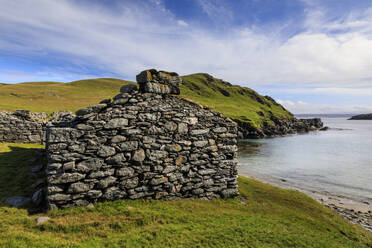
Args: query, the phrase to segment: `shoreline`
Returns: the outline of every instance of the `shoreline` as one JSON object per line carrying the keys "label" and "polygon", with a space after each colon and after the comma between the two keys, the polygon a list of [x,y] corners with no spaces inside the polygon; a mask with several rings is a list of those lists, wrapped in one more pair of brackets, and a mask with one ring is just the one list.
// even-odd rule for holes
{"label": "shoreline", "polygon": [[372,202],[368,200],[352,198],[347,196],[325,192],[307,189],[297,185],[295,185],[283,179],[278,179],[266,176],[258,175],[254,175],[250,173],[245,172],[239,173],[239,175],[247,177],[281,188],[295,190],[302,192],[314,199],[326,207],[330,208],[343,217],[354,224],[360,225],[361,226],[368,231],[372,233]]}

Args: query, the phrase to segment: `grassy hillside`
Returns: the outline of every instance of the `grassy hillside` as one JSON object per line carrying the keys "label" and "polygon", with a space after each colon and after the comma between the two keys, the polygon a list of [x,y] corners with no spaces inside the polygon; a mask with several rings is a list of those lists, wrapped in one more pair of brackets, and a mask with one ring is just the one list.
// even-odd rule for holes
{"label": "grassy hillside", "polygon": [[[49,113],[60,110],[64,110],[75,111],[83,107],[96,104],[101,100],[107,98],[111,98],[117,94],[121,86],[132,82],[116,79],[100,78],[98,79],[82,80],[68,83],[46,82],[36,82],[7,85],[0,85],[0,109],[7,110],[28,109],[35,112],[47,112]],[[221,112],[234,119],[238,119],[245,122],[249,122],[254,126],[261,126],[263,122],[271,123],[270,117],[273,115],[278,118],[292,118],[291,114],[269,98],[263,97],[247,87],[234,86],[222,80],[214,78],[207,74],[198,73],[183,77],[184,83],[181,87],[181,96],[209,107],[216,111]]]}
{"label": "grassy hillside", "polygon": [[183,97],[191,99],[216,111],[224,113],[227,116],[233,119],[238,119],[244,122],[249,122],[256,127],[261,126],[263,122],[272,123],[270,119],[272,115],[280,119],[285,118],[293,118],[293,115],[278,104],[269,97],[263,97],[253,90],[247,87],[243,87],[231,84],[220,79],[217,79],[207,74],[201,73],[184,76],[183,79],[184,83],[181,88],[181,94]]}
{"label": "grassy hillside", "polygon": [[48,82],[34,82],[4,85],[0,85],[0,109],[7,110],[27,109],[36,112],[46,112],[50,113],[55,111],[64,110],[75,111],[83,107],[96,104],[101,100],[105,98],[109,98],[117,95],[121,86],[130,82],[118,79],[100,78],[96,79],[82,80],[68,83]]}
{"label": "grassy hillside", "polygon": [[372,247],[372,235],[358,226],[351,224],[336,214],[300,192],[276,188],[253,180],[241,177],[239,181],[240,197],[226,200],[178,200],[174,201],[148,200],[124,200],[95,204],[95,208],[91,209],[82,207],[51,211],[47,215],[51,218],[49,222],[37,226],[34,219],[40,215],[29,215],[26,209],[9,208],[3,205],[3,200],[10,196],[19,195],[29,196],[33,189],[25,186],[35,183],[37,178],[29,176],[30,167],[41,162],[32,159],[40,145],[8,144],[0,144],[0,247],[193,247],[326,247]]}

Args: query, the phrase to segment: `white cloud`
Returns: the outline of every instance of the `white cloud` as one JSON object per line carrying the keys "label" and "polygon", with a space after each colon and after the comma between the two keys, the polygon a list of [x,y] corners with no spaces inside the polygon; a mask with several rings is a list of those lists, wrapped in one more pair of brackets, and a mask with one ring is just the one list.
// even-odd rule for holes
{"label": "white cloud", "polygon": [[[109,10],[92,3],[84,4],[66,0],[54,1],[37,0],[31,1],[21,1],[1,0],[2,8],[8,11],[0,11],[0,51],[25,56],[33,56],[38,55],[42,58],[54,53],[67,55],[66,59],[78,66],[94,66],[104,71],[131,79],[141,70],[151,67],[174,71],[184,74],[199,72],[206,72],[229,81],[247,85],[254,84],[276,84],[311,85],[320,88],[342,88],[360,86],[371,87],[372,83],[372,11],[368,10],[339,20],[327,21],[321,9],[314,8],[307,11],[306,30],[285,41],[261,32],[257,26],[254,30],[245,27],[233,28],[228,32],[216,34],[193,23],[187,23],[174,17],[164,6],[161,0],[152,0],[153,4],[145,4],[141,2],[122,2],[113,10]],[[208,1],[198,0],[209,17],[230,18],[232,13]],[[348,32],[331,32],[341,27],[351,28]]]}
{"label": "white cloud", "polygon": [[372,88],[339,88],[333,87],[335,88],[317,88],[313,89],[314,94],[315,93],[318,93],[334,95],[346,95],[365,96],[372,96]]}
{"label": "white cloud", "polygon": [[188,23],[182,20],[178,20],[177,23],[180,27],[181,26],[185,27],[189,26]]}
{"label": "white cloud", "polygon": [[321,104],[312,104],[301,101],[294,102],[287,100],[277,100],[277,102],[281,104],[290,111],[295,114],[325,114],[323,113],[332,114],[336,114],[347,113],[351,114],[368,113],[372,113],[372,106],[362,105],[352,104],[354,105],[343,105]]}

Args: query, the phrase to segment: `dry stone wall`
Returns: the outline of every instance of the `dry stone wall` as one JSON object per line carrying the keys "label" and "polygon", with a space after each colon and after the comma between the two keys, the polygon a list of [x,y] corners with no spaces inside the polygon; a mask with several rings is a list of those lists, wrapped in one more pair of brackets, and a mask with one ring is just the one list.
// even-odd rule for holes
{"label": "dry stone wall", "polygon": [[61,123],[61,122],[70,120],[75,116],[70,112],[56,112],[50,115],[43,113],[32,113],[27,110],[18,110],[14,112],[4,111],[0,111],[0,142],[15,143],[32,143],[43,144],[45,141],[45,135],[46,127],[49,123],[48,121]]}
{"label": "dry stone wall", "polygon": [[87,205],[92,202],[127,198],[132,199],[146,198],[161,199],[192,198],[203,198],[207,199],[234,196],[238,194],[237,185],[237,124],[219,113],[213,112],[199,105],[166,93],[175,92],[181,82],[177,74],[162,72],[161,77],[171,76],[171,80],[154,81],[152,75],[160,75],[156,70],[146,71],[150,79],[141,79],[141,92],[133,85],[125,86],[121,89],[121,93],[112,100],[104,100],[100,104],[77,111],[77,117],[67,124],[60,125],[56,123],[47,129],[47,152],[48,156],[47,175],[47,200],[49,208],[55,208]]}
{"label": "dry stone wall", "polygon": [[22,110],[14,112],[2,111],[0,113],[0,142],[19,143],[43,143],[45,139],[44,130],[45,132],[45,126],[43,121],[48,115],[41,113],[39,114],[35,113],[31,113],[28,111]]}

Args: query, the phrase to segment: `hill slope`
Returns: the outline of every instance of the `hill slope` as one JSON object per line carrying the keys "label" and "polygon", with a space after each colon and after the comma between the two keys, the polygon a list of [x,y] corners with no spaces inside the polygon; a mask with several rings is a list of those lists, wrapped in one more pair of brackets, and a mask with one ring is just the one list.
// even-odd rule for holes
{"label": "hill slope", "polygon": [[42,161],[33,161],[34,155],[42,146],[26,144],[4,144],[0,145],[0,247],[328,247],[372,247],[372,235],[360,227],[350,223],[332,211],[300,192],[276,188],[251,179],[239,178],[240,196],[234,199],[204,201],[199,199],[166,201],[158,200],[124,200],[95,204],[94,209],[81,207],[50,211],[47,215],[50,219],[47,223],[40,225],[35,224],[35,218],[41,215],[29,215],[26,209],[9,208],[3,205],[3,200],[14,195],[29,196],[35,189],[27,186],[32,185],[37,186],[37,177],[29,176],[30,169]]}
{"label": "hill slope", "polygon": [[281,105],[277,103],[271,98],[262,96],[250,88],[233,85],[223,80],[215,78],[208,74],[203,73],[191,74],[183,77],[183,84],[181,87],[181,94],[183,97],[191,99],[216,111],[221,112],[232,119],[250,123],[253,127],[262,127],[264,123],[273,124],[272,115],[279,119],[293,119],[293,115]]}
{"label": "hill slope", "polygon": [[[250,88],[234,85],[222,80],[203,73],[198,73],[182,77],[184,82],[181,88],[181,97],[189,99],[209,107],[214,110],[222,113],[238,122],[243,137],[261,137],[279,135],[300,131],[307,131],[313,124],[306,123],[306,121],[300,122],[294,118],[292,114],[271,98],[267,96],[261,96]],[[48,82],[35,82],[4,85],[0,85],[0,109],[7,110],[27,109],[36,112],[45,112],[49,113],[62,110],[74,111],[87,106],[96,104],[101,100],[107,98],[111,98],[117,94],[121,86],[125,84],[134,83],[129,81],[109,78],[99,78],[77,81],[68,83]]]}
{"label": "hill slope", "polygon": [[76,81],[68,83],[50,82],[35,82],[0,85],[0,109],[7,110],[27,109],[34,112],[45,112],[50,113],[62,110],[75,111],[83,107],[96,104],[101,100],[105,98],[109,98],[114,96],[118,93],[121,86],[131,82],[118,79],[104,78],[100,78],[96,79],[92,79]]}

